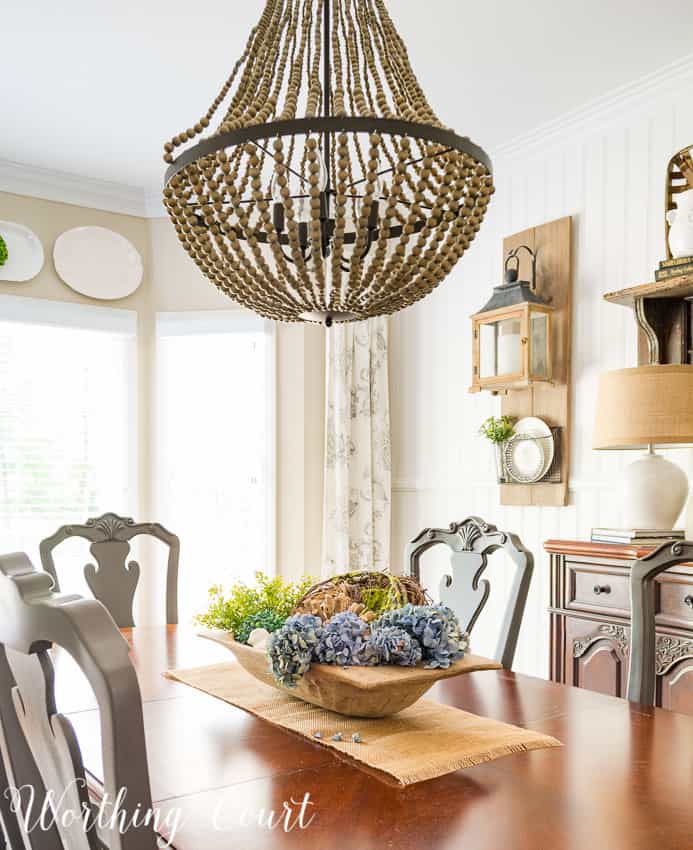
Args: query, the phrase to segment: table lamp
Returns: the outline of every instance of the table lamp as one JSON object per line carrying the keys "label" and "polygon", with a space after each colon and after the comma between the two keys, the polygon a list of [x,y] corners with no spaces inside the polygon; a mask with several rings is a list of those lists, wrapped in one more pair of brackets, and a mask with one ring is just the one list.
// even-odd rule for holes
{"label": "table lamp", "polygon": [[688,493],[688,478],[681,468],[655,452],[656,447],[693,445],[693,365],[648,365],[606,372],[600,377],[593,445],[595,450],[645,449],[645,454],[626,468],[623,480],[623,507],[625,524],[632,529],[671,530],[685,504]]}

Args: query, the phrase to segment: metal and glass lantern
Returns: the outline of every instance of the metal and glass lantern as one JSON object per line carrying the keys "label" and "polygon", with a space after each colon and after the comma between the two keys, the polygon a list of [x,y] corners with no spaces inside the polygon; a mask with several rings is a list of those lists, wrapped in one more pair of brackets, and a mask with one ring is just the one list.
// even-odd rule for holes
{"label": "metal and glass lantern", "polygon": [[[536,255],[528,246],[523,245],[508,252],[505,262],[505,283],[494,288],[492,297],[481,310],[472,316],[473,328],[473,379],[470,392],[485,390],[497,391],[525,387],[535,382],[551,381],[552,375],[551,363],[552,307],[536,293]],[[531,257],[532,281],[519,280],[519,253],[524,249]]]}

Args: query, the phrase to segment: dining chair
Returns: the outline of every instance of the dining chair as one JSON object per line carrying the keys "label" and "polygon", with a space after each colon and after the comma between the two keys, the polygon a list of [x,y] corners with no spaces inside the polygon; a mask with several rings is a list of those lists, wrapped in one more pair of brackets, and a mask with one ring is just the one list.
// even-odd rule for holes
{"label": "dining chair", "polygon": [[[36,570],[24,552],[0,556],[0,761],[2,765],[0,809],[12,850],[156,850],[157,839],[151,818],[145,825],[138,814],[152,810],[140,691],[126,643],[102,603],[75,595],[61,595],[53,590],[53,581],[47,573]],[[98,818],[94,795],[90,795],[79,746],[71,720],[57,710],[55,698],[55,671],[51,657],[51,647],[60,647],[71,655],[92,686],[99,707],[104,781],[99,800],[118,801],[118,809],[103,803],[103,817]],[[56,818],[46,818],[41,827],[34,823],[44,805],[56,804]],[[127,789],[126,795],[117,797],[119,789]],[[130,828],[120,831],[117,821]]]}
{"label": "dining chair", "polygon": [[630,581],[631,615],[631,640],[627,697],[630,701],[646,705],[654,705],[656,684],[655,578],[670,567],[687,562],[693,562],[693,541],[676,540],[667,542],[648,554],[636,560],[631,568]]}
{"label": "dining chair", "polygon": [[450,560],[451,572],[443,577],[439,590],[439,601],[454,610],[464,630],[470,634],[490,595],[490,582],[481,576],[486,569],[489,555],[499,550],[504,551],[517,567],[494,659],[506,669],[511,669],[532,575],[534,559],[515,534],[500,531],[494,526],[477,517],[470,517],[459,523],[451,523],[448,529],[426,528],[405,547],[404,560],[406,573],[420,581],[421,577],[420,559],[425,552],[435,545],[446,545],[451,551]]}
{"label": "dining chair", "polygon": [[148,535],[165,543],[168,547],[166,594],[166,624],[178,624],[178,575],[180,544],[179,538],[157,523],[135,523],[133,519],[119,516],[114,513],[106,513],[99,517],[88,519],[84,525],[75,524],[65,525],[40,543],[40,557],[44,570],[54,578],[56,590],[61,590],[53,555],[56,547],[68,538],[79,537],[91,542],[90,550],[98,566],[88,562],[84,568],[85,579],[94,597],[106,606],[119,628],[134,627],[133,608],[134,597],[140,575],[140,566],[134,559],[126,563],[130,548],[130,539],[142,535]]}

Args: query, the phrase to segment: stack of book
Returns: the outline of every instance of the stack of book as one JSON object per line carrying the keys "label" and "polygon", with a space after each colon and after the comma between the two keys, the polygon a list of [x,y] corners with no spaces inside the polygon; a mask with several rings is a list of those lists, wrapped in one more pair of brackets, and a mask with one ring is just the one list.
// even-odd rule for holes
{"label": "stack of book", "polygon": [[683,275],[688,275],[693,274],[693,257],[684,257],[682,258],[676,258],[660,262],[660,267],[655,273],[655,280],[659,282]]}
{"label": "stack of book", "polygon": [[627,545],[657,546],[669,540],[685,539],[685,532],[681,530],[633,529],[620,529],[596,528],[592,530],[591,542],[609,543]]}

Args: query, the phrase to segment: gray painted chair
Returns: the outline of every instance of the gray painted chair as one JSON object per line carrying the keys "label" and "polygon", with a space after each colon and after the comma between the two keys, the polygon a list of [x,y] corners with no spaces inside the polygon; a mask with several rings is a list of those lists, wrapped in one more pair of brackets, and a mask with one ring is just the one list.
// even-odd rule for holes
{"label": "gray painted chair", "polygon": [[43,568],[54,578],[56,591],[61,589],[55,566],[53,552],[60,543],[71,537],[80,537],[90,542],[90,550],[99,568],[89,562],[84,568],[85,579],[94,596],[105,605],[120,628],[134,627],[133,602],[140,575],[140,565],[135,561],[126,562],[130,549],[129,540],[140,535],[149,535],[165,543],[169,548],[167,568],[166,607],[167,624],[178,624],[177,588],[180,544],[179,538],[157,523],[145,523],[137,524],[130,518],[122,517],[112,513],[106,513],[100,517],[88,519],[85,525],[66,525],[40,543],[40,555]]}
{"label": "gray painted chair", "polygon": [[[127,795],[119,807],[128,824],[136,811],[152,809],[140,693],[125,641],[100,601],[55,593],[49,574],[37,571],[23,552],[0,556],[0,753],[1,771],[0,808],[12,850],[156,850],[157,840],[151,825],[138,824],[122,834],[115,828],[98,829],[87,791],[84,768],[75,733],[69,718],[56,711],[53,669],[49,648],[59,645],[74,658],[92,686],[100,708],[104,790],[113,801],[119,789],[127,787]],[[67,817],[45,825],[46,829],[25,829],[24,818],[12,812],[4,790],[26,787],[35,788],[34,817],[50,792],[65,803],[60,810],[84,814],[69,824]],[[27,815],[29,795],[23,794],[20,799],[20,815]],[[113,809],[104,811],[108,818]]]}
{"label": "gray painted chair", "polygon": [[666,543],[647,555],[635,561],[631,569],[630,584],[631,610],[631,640],[629,674],[627,696],[629,700],[646,705],[654,705],[656,684],[655,577],[672,566],[693,561],[693,541],[677,541]]}
{"label": "gray painted chair", "polygon": [[516,535],[501,531],[477,517],[470,517],[459,523],[452,523],[448,529],[425,529],[406,546],[404,556],[405,569],[408,575],[420,580],[420,560],[423,554],[433,546],[444,544],[451,550],[451,574],[445,575],[439,588],[439,600],[454,610],[466,631],[471,632],[490,595],[490,582],[481,576],[487,568],[488,555],[499,550],[505,551],[517,567],[506,614],[502,625],[495,658],[505,668],[511,670],[533,570],[533,555],[523,545]]}

